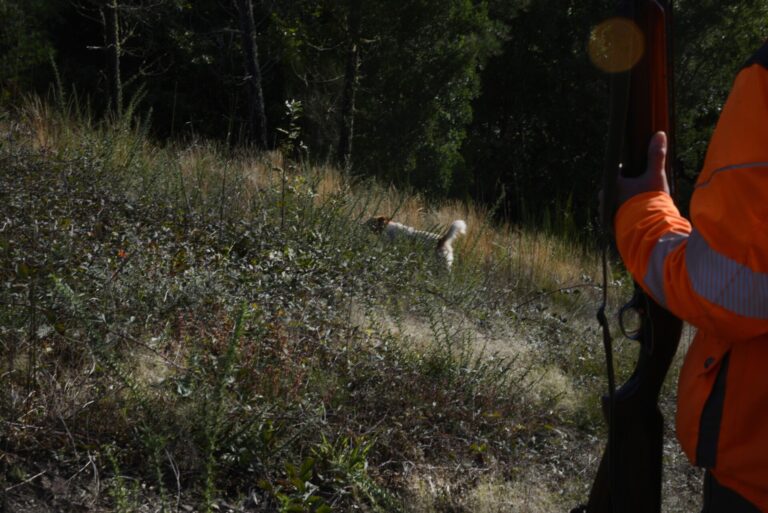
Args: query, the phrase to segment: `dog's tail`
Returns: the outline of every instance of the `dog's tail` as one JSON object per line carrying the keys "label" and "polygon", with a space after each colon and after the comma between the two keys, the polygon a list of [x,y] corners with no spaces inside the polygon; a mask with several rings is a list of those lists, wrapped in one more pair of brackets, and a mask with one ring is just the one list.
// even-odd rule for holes
{"label": "dog's tail", "polygon": [[445,235],[441,237],[438,243],[439,248],[447,246],[451,246],[455,238],[466,233],[467,227],[465,221],[460,219],[454,221]]}

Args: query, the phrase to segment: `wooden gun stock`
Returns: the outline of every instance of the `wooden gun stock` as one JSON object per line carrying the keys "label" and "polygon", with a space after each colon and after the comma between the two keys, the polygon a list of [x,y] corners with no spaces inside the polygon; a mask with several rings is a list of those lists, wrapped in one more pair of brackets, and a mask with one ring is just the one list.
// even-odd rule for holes
{"label": "wooden gun stock", "polygon": [[[586,513],[657,513],[661,510],[663,432],[663,418],[657,404],[661,387],[677,348],[682,326],[682,322],[637,289],[640,295],[635,298],[643,303],[639,307],[644,318],[639,335],[641,346],[639,358],[634,372],[627,382],[615,392],[611,432],[613,437],[603,454],[587,505]],[[603,406],[607,418],[610,406],[604,397]]]}
{"label": "wooden gun stock", "polygon": [[[661,508],[663,434],[663,418],[657,404],[660,390],[678,345],[682,327],[682,322],[656,303],[636,285],[634,297],[630,303],[640,314],[641,326],[635,338],[640,344],[639,357],[634,371],[628,381],[612,394],[603,398],[603,411],[609,423],[609,440],[602,457],[586,508],[586,513],[659,513]],[[675,183],[673,174],[674,122],[672,108],[672,78],[670,48],[671,6],[668,0],[619,0],[618,15],[633,20],[643,34],[644,50],[642,57],[632,69],[614,74],[611,80],[611,106],[609,135],[603,186],[605,197],[603,216],[604,231],[612,232],[616,179],[619,172],[626,176],[638,176],[646,170],[648,144],[653,134],[663,130],[668,134],[667,174],[671,189]]]}

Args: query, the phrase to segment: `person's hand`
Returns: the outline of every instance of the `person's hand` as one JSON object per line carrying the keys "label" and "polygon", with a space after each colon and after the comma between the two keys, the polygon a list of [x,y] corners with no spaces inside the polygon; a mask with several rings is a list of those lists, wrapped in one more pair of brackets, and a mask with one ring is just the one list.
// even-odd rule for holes
{"label": "person's hand", "polygon": [[667,136],[665,132],[658,132],[653,135],[649,144],[648,152],[647,167],[645,173],[637,177],[631,178],[619,176],[617,180],[617,208],[630,198],[640,193],[655,191],[670,192],[665,170],[665,165],[667,149]]}
{"label": "person's hand", "polygon": [[[667,148],[667,133],[659,131],[653,135],[649,144],[646,171],[642,175],[631,178],[619,175],[616,182],[616,201],[615,208],[618,209],[625,201],[638,194],[654,191],[670,192],[666,176],[665,167]],[[600,189],[598,197],[600,217],[604,220],[604,191]]]}

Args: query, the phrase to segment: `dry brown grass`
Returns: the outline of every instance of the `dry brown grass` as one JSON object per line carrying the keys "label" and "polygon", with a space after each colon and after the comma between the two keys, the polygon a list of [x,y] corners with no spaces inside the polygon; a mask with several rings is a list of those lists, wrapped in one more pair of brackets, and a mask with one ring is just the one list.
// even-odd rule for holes
{"label": "dry brown grass", "polygon": [[[442,230],[457,219],[465,219],[468,229],[466,236],[459,239],[456,245],[457,253],[502,272],[511,279],[540,284],[548,288],[560,288],[573,284],[596,281],[598,274],[598,254],[593,251],[588,251],[580,244],[561,236],[539,230],[522,228],[511,224],[494,221],[488,207],[451,200],[436,203],[430,202],[420,194],[404,191],[393,186],[385,187],[379,184],[350,182],[338,169],[328,166],[310,168],[309,182],[313,184],[317,202],[321,203],[333,194],[345,194],[362,199],[351,213],[353,218],[364,219],[374,215],[387,215],[402,223],[424,230]],[[269,172],[262,171],[263,176],[269,177]],[[274,176],[270,183],[274,185]]]}
{"label": "dry brown grass", "polygon": [[[354,205],[350,212],[352,220],[365,219],[374,215],[387,215],[405,224],[426,230],[441,230],[457,219],[465,219],[469,231],[455,245],[459,261],[463,258],[492,268],[512,284],[537,284],[543,288],[555,289],[598,280],[598,258],[596,252],[585,252],[583,247],[561,236],[494,221],[487,207],[457,201],[431,202],[419,194],[371,182],[350,180],[343,172],[329,165],[303,166],[289,161],[278,151],[257,154],[245,152],[229,156],[213,143],[200,143],[162,150],[141,138],[115,136],[108,158],[113,162],[123,162],[130,153],[148,163],[161,158],[176,165],[188,191],[193,191],[202,199],[214,199],[220,193],[222,181],[236,182],[236,194],[228,196],[228,208],[245,212],[260,192],[285,186],[309,191],[319,206],[333,196],[346,196]],[[68,139],[75,144],[82,139],[82,131],[93,131],[92,124],[64,122],[42,99],[31,99],[23,110],[34,148],[65,147]],[[136,139],[142,140],[141,147],[136,147]]]}
{"label": "dry brown grass", "polygon": [[[456,247],[459,254],[471,255],[475,261],[506,268],[506,275],[532,283],[543,283],[555,288],[585,282],[584,269],[591,269],[587,281],[597,277],[597,256],[593,253],[585,253],[583,247],[562,237],[537,230],[525,229],[506,223],[495,222],[487,207],[451,200],[438,203],[430,202],[420,194],[366,181],[362,182],[351,180],[335,167],[322,165],[300,169],[286,162],[279,152],[271,152],[260,156],[244,155],[230,163],[235,173],[244,177],[244,200],[260,190],[280,188],[284,178],[289,185],[311,188],[316,204],[321,205],[333,196],[345,196],[359,199],[350,212],[351,219],[365,219],[374,215],[387,215],[402,223],[424,230],[441,230],[457,219],[466,220],[468,228],[467,235],[457,242]],[[212,158],[209,149],[199,148],[183,157],[182,166],[185,176],[190,177],[196,174],[193,170],[198,167],[212,169],[221,159]]]}

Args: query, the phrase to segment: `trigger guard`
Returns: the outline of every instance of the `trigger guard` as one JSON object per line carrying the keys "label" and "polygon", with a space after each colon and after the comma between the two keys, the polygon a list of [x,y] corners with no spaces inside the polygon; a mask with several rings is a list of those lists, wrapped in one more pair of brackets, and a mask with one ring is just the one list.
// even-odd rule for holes
{"label": "trigger guard", "polygon": [[639,317],[641,314],[637,304],[636,298],[634,296],[631,300],[621,307],[618,313],[618,319],[620,330],[625,337],[631,340],[640,341],[641,333],[641,328],[631,331],[626,328],[624,319],[627,312],[635,311]]}

